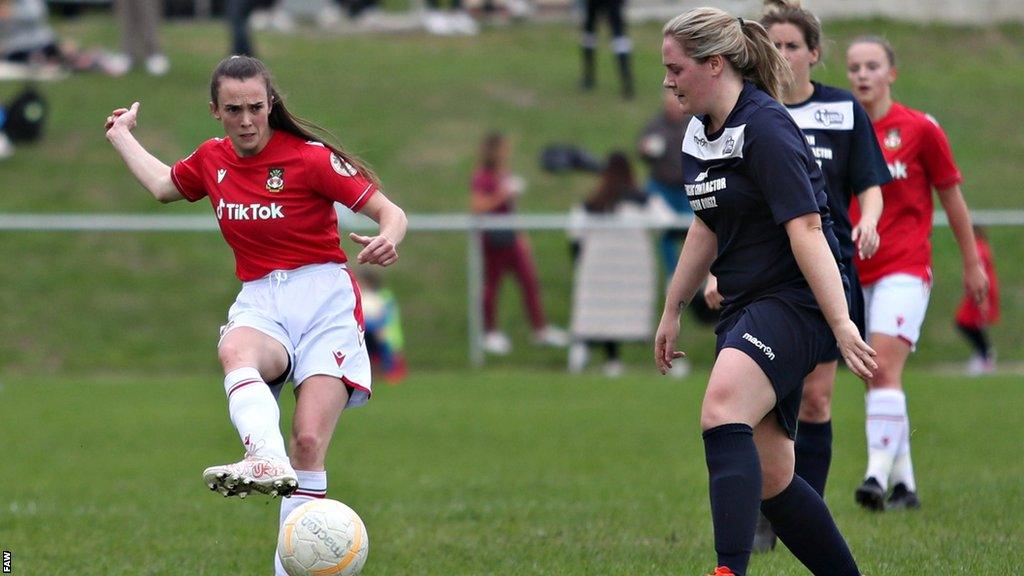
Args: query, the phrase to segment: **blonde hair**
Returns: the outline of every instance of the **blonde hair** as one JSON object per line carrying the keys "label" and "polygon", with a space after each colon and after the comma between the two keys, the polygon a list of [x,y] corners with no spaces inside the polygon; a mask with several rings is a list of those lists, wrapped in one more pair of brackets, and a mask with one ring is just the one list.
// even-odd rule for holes
{"label": "blonde hair", "polygon": [[722,56],[745,79],[753,82],[776,100],[781,101],[784,86],[788,84],[792,73],[787,62],[770,40],[764,27],[758,22],[734,17],[720,9],[710,7],[694,8],[670,20],[663,29],[664,36],[673,38],[688,56],[701,63],[716,54]]}

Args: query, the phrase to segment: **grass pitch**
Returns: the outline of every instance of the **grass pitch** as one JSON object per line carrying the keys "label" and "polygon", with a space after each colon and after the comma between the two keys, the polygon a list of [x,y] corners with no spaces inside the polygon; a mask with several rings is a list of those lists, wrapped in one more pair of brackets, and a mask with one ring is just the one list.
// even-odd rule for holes
{"label": "grass pitch", "polygon": [[[416,374],[400,387],[380,387],[369,406],[344,414],[329,454],[329,496],[351,504],[367,523],[372,543],[365,575],[673,575],[706,573],[714,562],[704,462],[697,419],[706,373],[681,381],[653,376],[646,367],[618,380],[533,371],[437,372]],[[213,373],[209,378],[8,378],[0,389],[3,429],[2,477],[6,485],[0,504],[0,547],[13,552],[13,574],[138,575],[269,574],[279,507],[267,499],[226,500],[207,491],[199,478],[203,467],[242,455],[227,416],[220,382]],[[865,463],[862,386],[848,374],[841,374],[835,405],[835,459],[826,497],[865,574],[1020,574],[1024,569],[1020,551],[1024,510],[1018,415],[1024,407],[1024,389],[1013,378],[966,379],[917,373],[908,376],[915,462],[924,508],[918,512],[878,514],[858,510],[851,498]],[[795,575],[807,573],[782,549],[752,561],[751,575]],[[291,414],[290,396],[286,395],[282,411]]]}

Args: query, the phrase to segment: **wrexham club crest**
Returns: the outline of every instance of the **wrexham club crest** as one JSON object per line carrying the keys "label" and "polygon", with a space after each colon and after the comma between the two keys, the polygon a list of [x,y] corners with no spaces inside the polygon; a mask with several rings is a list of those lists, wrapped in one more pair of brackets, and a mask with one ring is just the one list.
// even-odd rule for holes
{"label": "wrexham club crest", "polygon": [[899,129],[893,128],[888,131],[883,143],[887,149],[894,150],[898,149],[901,144],[901,137]]}
{"label": "wrexham club crest", "polygon": [[268,192],[275,193],[280,192],[284,187],[285,183],[283,178],[284,174],[284,168],[270,168],[268,172],[268,178],[266,182],[266,187]]}

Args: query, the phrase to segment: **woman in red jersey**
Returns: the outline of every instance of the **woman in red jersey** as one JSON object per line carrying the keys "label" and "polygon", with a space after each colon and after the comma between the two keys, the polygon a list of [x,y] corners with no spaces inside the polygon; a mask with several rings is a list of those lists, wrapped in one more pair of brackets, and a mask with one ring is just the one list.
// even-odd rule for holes
{"label": "woman in red jersey", "polygon": [[[932,189],[936,191],[962,254],[964,287],[968,296],[980,303],[987,297],[988,281],[976,248],[971,219],[960,188],[962,179],[944,132],[933,117],[893,101],[890,88],[897,78],[894,50],[884,39],[870,36],[855,39],[847,50],[847,75],[855,97],[868,112],[893,180],[882,187],[886,206],[878,225],[878,232],[883,241],[873,258],[855,260],[865,295],[867,326],[871,345],[877,352],[878,369],[868,381],[866,428],[869,454],[865,480],[855,493],[858,504],[873,510],[919,508],[911,460],[906,400],[902,387],[902,373],[906,360],[916,344],[925,315],[932,282],[930,238],[933,208]],[[858,210],[850,210],[854,223],[859,217]]]}
{"label": "woman in red jersey", "polygon": [[[223,235],[235,254],[236,272],[243,285],[224,325],[218,347],[231,418],[247,451],[241,462],[208,468],[203,475],[206,486],[226,496],[244,497],[253,492],[282,497],[281,518],[307,500],[325,497],[327,482],[324,459],[338,419],[344,407],[362,405],[370,396],[371,386],[358,284],[345,264],[348,258],[340,246],[335,201],[367,215],[379,223],[379,233],[373,236],[349,235],[362,248],[357,257],[358,263],[388,266],[398,259],[396,247],[406,233],[406,214],[379,191],[376,175],[357,158],[315,134],[323,130],[289,113],[264,64],[251,57],[235,56],[221,61],[212,74],[210,110],[228,137],[209,139],[187,157],[170,167],[149,153],[132,135],[140,103],[115,110],[106,120],[106,136],[139,181],[161,203],[209,197]],[[297,397],[290,446],[287,452],[279,426],[277,396],[282,384],[291,377]],[[277,574],[285,574],[277,561]]]}

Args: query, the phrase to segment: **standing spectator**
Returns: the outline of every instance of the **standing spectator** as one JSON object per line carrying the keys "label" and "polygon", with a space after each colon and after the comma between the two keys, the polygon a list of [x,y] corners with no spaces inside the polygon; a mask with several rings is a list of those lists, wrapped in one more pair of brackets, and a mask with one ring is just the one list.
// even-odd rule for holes
{"label": "standing spectator", "polygon": [[139,63],[144,63],[147,72],[154,76],[162,76],[169,71],[170,63],[168,58],[160,49],[159,29],[163,0],[116,0],[115,7],[120,29],[122,52],[119,57],[124,59],[126,70]]}
{"label": "standing spectator", "polygon": [[[521,288],[525,307],[534,332],[534,342],[541,345],[566,346],[569,338],[563,330],[548,324],[542,308],[539,285],[530,247],[525,234],[512,230],[486,230],[483,235],[484,283],[484,349],[490,353],[502,355],[511,352],[511,344],[507,336],[497,329],[497,301],[502,279],[506,272],[513,273]],[[515,200],[524,190],[525,184],[521,178],[510,173],[508,168],[509,144],[505,136],[499,133],[490,133],[482,140],[478,165],[471,182],[471,211],[476,214],[512,214],[515,210]]]}
{"label": "standing spectator", "polygon": [[634,95],[633,79],[631,68],[631,58],[632,44],[627,35],[626,24],[624,16],[625,0],[586,0],[581,39],[583,71],[581,85],[584,90],[591,91],[596,86],[596,52],[598,41],[596,30],[598,17],[602,14],[607,18],[612,31],[612,49],[617,59],[623,98],[632,99]]}
{"label": "standing spectator", "polygon": [[[679,216],[692,216],[693,212],[685,192],[681,160],[682,139],[690,117],[684,113],[677,98],[670,90],[663,90],[663,110],[647,123],[640,137],[638,148],[641,157],[649,167],[649,174],[645,189],[650,197],[660,197]],[[671,277],[675,270],[679,255],[679,249],[686,235],[687,228],[666,229],[660,236],[660,249],[663,266],[667,277]]]}
{"label": "standing spectator", "polygon": [[606,350],[607,360],[604,366],[604,374],[609,377],[621,376],[623,369],[620,354],[621,341],[645,341],[649,338],[657,284],[653,252],[646,229],[641,227],[621,229],[587,229],[585,225],[594,217],[605,220],[613,218],[639,218],[647,215],[647,197],[637,186],[628,157],[622,152],[613,152],[609,156],[596,190],[572,214],[573,220],[585,226],[574,233],[573,258],[575,263],[572,317],[570,332],[572,343],[569,353],[569,370],[574,373],[582,371],[587,362],[588,346],[601,346]]}
{"label": "standing spectator", "polygon": [[479,26],[469,13],[463,8],[462,0],[450,0],[450,8],[446,10],[441,9],[441,0],[426,0],[426,11],[424,15],[424,26],[429,33],[437,35],[474,35],[478,33]]}
{"label": "standing spectator", "polygon": [[[857,503],[873,510],[918,508],[920,504],[911,458],[910,427],[902,374],[910,353],[915,349],[925,317],[932,281],[930,237],[933,217],[933,189],[937,193],[962,256],[963,284],[967,296],[981,306],[988,294],[989,283],[976,246],[970,214],[961,190],[962,176],[954,160],[947,136],[933,117],[893,101],[892,86],[897,77],[894,51],[885,39],[873,36],[857,37],[846,50],[847,77],[860,104],[867,110],[893,179],[882,188],[886,206],[877,227],[882,242],[872,258],[854,257],[864,290],[867,331],[872,348],[877,351],[878,369],[869,381],[866,402],[866,428],[868,460],[863,483],[854,491]],[[856,203],[851,209],[851,219],[856,225],[860,216]]]}
{"label": "standing spectator", "polygon": [[231,53],[237,55],[256,56],[249,25],[250,16],[256,4],[256,0],[226,0],[225,16],[229,25],[231,37]]}
{"label": "standing spectator", "polygon": [[996,368],[996,352],[989,339],[988,328],[998,322],[1000,312],[998,284],[992,251],[983,227],[974,225],[975,240],[979,256],[989,280],[989,288],[987,300],[980,304],[965,294],[956,315],[956,326],[971,346],[974,352],[966,367],[966,373],[971,376],[976,376],[993,373]]}

